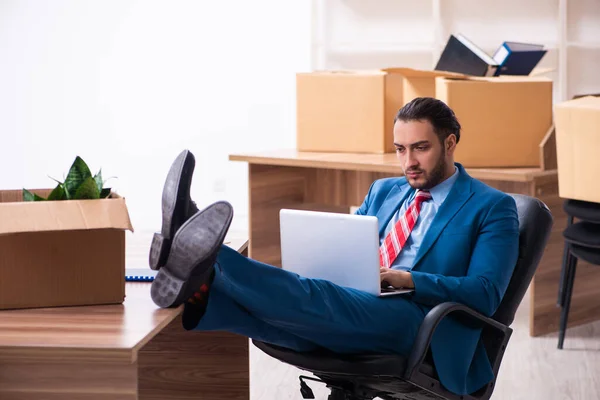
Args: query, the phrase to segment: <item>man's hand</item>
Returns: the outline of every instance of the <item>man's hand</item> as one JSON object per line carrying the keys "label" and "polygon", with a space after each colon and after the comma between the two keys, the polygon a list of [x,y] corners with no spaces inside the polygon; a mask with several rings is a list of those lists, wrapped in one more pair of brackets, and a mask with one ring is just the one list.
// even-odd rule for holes
{"label": "man's hand", "polygon": [[396,288],[414,288],[414,284],[410,272],[398,270],[394,270],[390,268],[380,267],[380,275],[382,286],[386,286],[390,285]]}

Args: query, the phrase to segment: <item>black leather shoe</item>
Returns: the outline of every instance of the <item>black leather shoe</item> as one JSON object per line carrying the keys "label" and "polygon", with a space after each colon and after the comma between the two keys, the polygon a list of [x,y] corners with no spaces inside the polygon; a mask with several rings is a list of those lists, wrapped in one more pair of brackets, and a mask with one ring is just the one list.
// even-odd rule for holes
{"label": "black leather shoe", "polygon": [[171,166],[164,185],[162,195],[162,228],[160,233],[155,233],[151,245],[149,257],[149,264],[151,269],[157,270],[163,266],[167,260],[171,246],[172,240],[175,234],[182,224],[198,211],[196,204],[190,199],[190,190],[192,178],[195,166],[195,159],[192,153],[188,149],[180,153]]}
{"label": "black leather shoe", "polygon": [[212,204],[203,210],[198,212],[182,225],[175,235],[167,261],[163,267],[159,270],[151,286],[151,297],[155,304],[163,308],[178,306],[186,301],[212,279],[216,258],[233,218],[233,207],[227,202],[221,201]]}

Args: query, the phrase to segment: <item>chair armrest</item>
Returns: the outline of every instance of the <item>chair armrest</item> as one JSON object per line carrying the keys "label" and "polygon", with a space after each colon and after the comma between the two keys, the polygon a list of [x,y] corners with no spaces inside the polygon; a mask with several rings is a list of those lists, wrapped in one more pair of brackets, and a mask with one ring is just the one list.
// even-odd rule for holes
{"label": "chair armrest", "polygon": [[414,374],[418,372],[425,358],[435,331],[440,322],[450,313],[457,312],[471,320],[496,329],[505,335],[509,334],[513,331],[508,327],[462,304],[454,302],[444,302],[431,309],[425,317],[420,327],[408,361],[404,377],[408,380],[412,380]]}

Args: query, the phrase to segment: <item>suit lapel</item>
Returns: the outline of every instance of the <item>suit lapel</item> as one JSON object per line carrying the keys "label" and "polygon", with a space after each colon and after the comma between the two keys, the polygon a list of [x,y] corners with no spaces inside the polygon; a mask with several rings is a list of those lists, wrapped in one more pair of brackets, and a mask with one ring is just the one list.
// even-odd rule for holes
{"label": "suit lapel", "polygon": [[396,185],[391,189],[379,210],[377,211],[376,215],[379,225],[379,237],[383,234],[387,225],[394,214],[401,206],[403,202],[412,191],[412,188],[407,184],[400,186]]}
{"label": "suit lapel", "polygon": [[459,171],[459,176],[442,205],[438,210],[428,230],[424,237],[415,259],[413,265],[417,266],[419,262],[430,249],[448,223],[463,206],[472,195],[471,188],[471,182],[472,178],[466,173],[461,165],[457,164]]}

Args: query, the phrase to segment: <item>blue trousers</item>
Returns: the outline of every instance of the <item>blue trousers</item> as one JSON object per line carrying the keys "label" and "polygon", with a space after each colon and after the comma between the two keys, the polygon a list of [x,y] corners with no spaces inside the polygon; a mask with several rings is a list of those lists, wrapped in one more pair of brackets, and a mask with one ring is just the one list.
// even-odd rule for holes
{"label": "blue trousers", "polygon": [[382,298],[360,291],[338,286],[328,281],[301,277],[297,274],[247,258],[224,244],[219,252],[215,268],[215,274],[206,311],[195,330],[208,331],[227,331],[239,334],[258,340],[299,351],[309,351],[323,347],[339,353],[370,353],[399,354],[408,356],[425,313],[417,304],[401,295]]}

